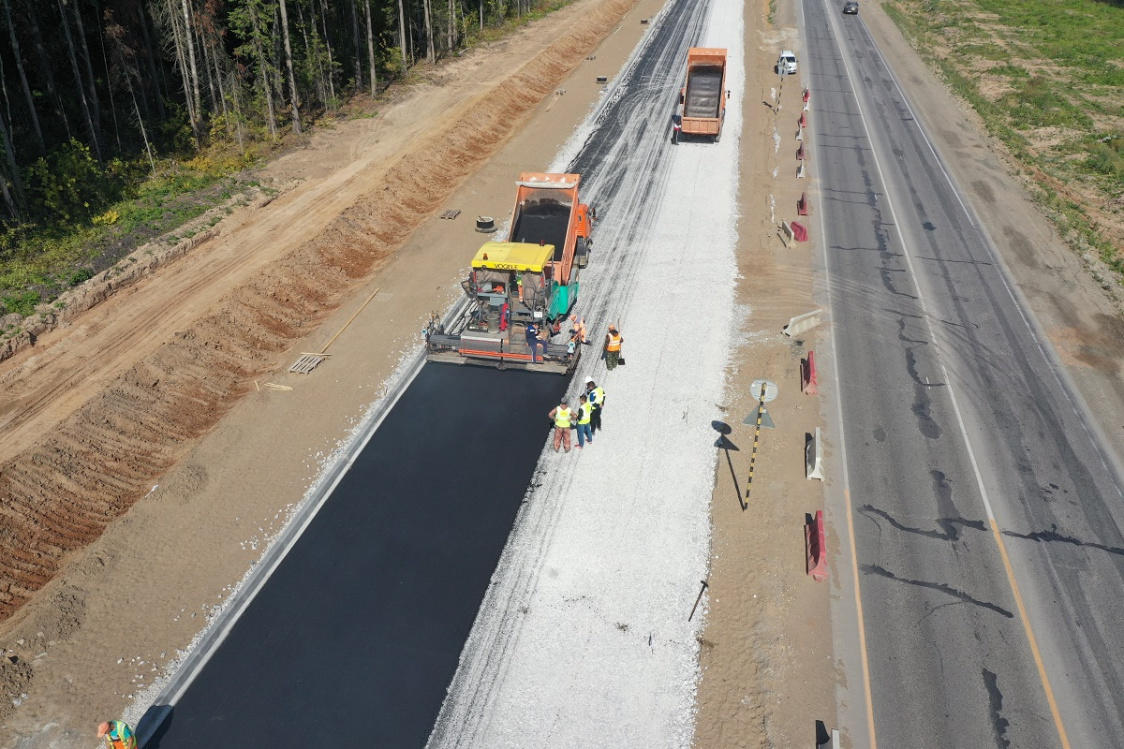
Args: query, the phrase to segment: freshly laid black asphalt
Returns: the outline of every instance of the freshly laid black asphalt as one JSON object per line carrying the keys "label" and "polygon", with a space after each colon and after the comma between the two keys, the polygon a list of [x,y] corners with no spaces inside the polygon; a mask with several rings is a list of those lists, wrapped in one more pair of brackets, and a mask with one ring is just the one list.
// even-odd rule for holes
{"label": "freshly laid black asphalt", "polygon": [[[963,207],[859,17],[839,17],[840,3],[803,0],[806,40],[805,76],[812,91],[812,125],[828,261],[845,437],[878,742],[881,747],[1059,747],[1059,735],[982,498],[986,491],[1014,571],[1072,747],[1120,747],[1124,741],[1124,555],[1122,482],[1056,365],[1039,343],[986,240]],[[861,699],[858,685],[850,685],[851,700]]]}
{"label": "freshly laid black asphalt", "polygon": [[420,747],[425,743],[548,432],[547,413],[565,389],[565,380],[559,376],[429,364],[419,374],[302,536],[179,701],[146,749],[196,748],[206,744],[228,747]]}

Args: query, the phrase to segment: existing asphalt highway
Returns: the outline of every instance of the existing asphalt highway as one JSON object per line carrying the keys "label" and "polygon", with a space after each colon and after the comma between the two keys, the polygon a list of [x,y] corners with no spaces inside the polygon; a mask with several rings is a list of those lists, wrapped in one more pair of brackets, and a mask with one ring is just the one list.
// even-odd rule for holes
{"label": "existing asphalt highway", "polygon": [[[270,550],[260,572],[164,691],[138,726],[146,749],[185,749],[209,742],[236,747],[419,747],[425,745],[458,664],[458,659],[532,476],[549,427],[545,415],[567,387],[567,380],[551,375],[429,364],[421,369],[364,445],[348,458],[353,462],[304,529]],[[582,199],[598,207],[594,254],[582,284],[581,312],[603,325],[624,301],[611,287],[636,275],[644,250],[629,240],[656,209],[667,169],[660,154],[670,146],[670,119],[685,49],[697,39],[709,12],[706,0],[672,0],[651,24],[649,33],[599,105],[586,138],[569,160],[568,169],[583,174]]]}
{"label": "existing asphalt highway", "polygon": [[[823,232],[845,456],[847,506],[851,510],[868,661],[874,740],[883,747],[1119,747],[1124,736],[1124,499],[1121,475],[970,208],[951,180],[860,17],[842,16],[836,0],[801,0],[806,45],[801,74],[812,93],[810,132],[819,198],[812,230]],[[866,703],[862,685],[850,683],[847,700]],[[836,563],[849,571],[853,560],[841,558]]]}

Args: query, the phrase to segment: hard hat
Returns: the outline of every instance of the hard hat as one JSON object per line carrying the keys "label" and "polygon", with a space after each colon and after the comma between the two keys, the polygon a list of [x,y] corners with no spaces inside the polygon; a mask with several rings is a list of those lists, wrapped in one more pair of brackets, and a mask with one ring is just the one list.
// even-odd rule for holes
{"label": "hard hat", "polygon": [[585,384],[590,384],[594,383],[594,379],[592,377],[588,377],[584,380]]}
{"label": "hard hat", "polygon": [[111,727],[108,722],[103,722],[99,724],[97,732],[97,737],[101,738],[105,736],[105,734],[109,732]]}

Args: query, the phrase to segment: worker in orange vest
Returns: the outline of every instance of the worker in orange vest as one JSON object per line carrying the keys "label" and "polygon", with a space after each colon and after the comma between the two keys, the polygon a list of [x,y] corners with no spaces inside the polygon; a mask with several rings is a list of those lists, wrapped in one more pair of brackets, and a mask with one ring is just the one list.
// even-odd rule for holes
{"label": "worker in orange vest", "polygon": [[606,365],[607,369],[611,371],[621,362],[621,348],[623,344],[623,337],[618,331],[615,325],[610,324],[604,345]]}
{"label": "worker in orange vest", "polygon": [[137,743],[131,727],[125,722],[118,720],[112,720],[99,723],[97,734],[99,738],[104,736],[108,749],[137,749]]}
{"label": "worker in orange vest", "polygon": [[563,399],[557,406],[548,413],[548,417],[553,421],[554,429],[553,447],[556,453],[561,444],[564,448],[565,452],[569,452],[571,448],[571,441],[570,432],[572,424],[572,413],[568,403]]}

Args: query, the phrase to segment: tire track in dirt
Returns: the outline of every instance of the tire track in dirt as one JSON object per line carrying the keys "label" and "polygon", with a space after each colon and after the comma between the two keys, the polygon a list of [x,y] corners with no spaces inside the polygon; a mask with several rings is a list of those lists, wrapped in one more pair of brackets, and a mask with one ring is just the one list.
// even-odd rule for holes
{"label": "tire track in dirt", "polygon": [[418,142],[390,168],[384,181],[334,220],[321,234],[225,297],[213,310],[164,342],[28,448],[0,466],[0,619],[6,619],[59,571],[66,554],[96,539],[109,523],[128,510],[189,447],[194,439],[215,425],[248,389],[250,380],[275,368],[279,354],[308,332],[361,280],[377,270],[420,222],[442,205],[445,198],[504,142],[567,74],[572,71],[633,5],[633,0],[607,0],[570,31],[476,101],[449,127]]}

